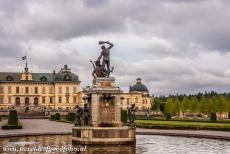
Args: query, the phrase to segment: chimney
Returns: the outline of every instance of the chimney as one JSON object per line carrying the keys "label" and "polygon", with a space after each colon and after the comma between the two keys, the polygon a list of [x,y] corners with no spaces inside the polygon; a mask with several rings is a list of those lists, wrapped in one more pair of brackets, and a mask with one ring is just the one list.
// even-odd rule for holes
{"label": "chimney", "polygon": [[53,71],[53,75],[57,74],[56,73],[54,69]]}
{"label": "chimney", "polygon": [[64,65],[64,67],[67,71],[68,66],[66,65]]}

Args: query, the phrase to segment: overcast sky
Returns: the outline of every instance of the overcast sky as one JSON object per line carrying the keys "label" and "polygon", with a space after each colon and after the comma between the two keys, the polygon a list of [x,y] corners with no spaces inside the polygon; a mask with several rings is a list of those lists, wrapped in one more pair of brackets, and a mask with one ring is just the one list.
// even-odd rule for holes
{"label": "overcast sky", "polygon": [[6,72],[10,71],[17,72],[22,72],[24,65],[21,58],[27,50],[30,70],[33,72],[48,72],[57,71],[66,64],[80,77],[82,88],[87,85],[91,85],[92,77],[92,66],[89,61],[91,59],[95,61],[100,52],[99,40],[114,42],[114,47],[111,51],[111,62],[115,69],[112,76],[116,77],[118,85],[126,92],[129,86],[135,83],[136,78],[141,77],[149,89],[151,94],[160,95],[164,95],[180,93],[194,93],[214,90],[220,92],[230,92],[230,0],[0,0],[0,72]]}

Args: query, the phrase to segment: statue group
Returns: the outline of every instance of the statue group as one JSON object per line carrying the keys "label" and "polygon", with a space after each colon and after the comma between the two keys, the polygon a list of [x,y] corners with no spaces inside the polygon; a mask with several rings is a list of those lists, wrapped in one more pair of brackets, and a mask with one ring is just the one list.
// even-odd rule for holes
{"label": "statue group", "polygon": [[[94,78],[101,77],[109,77],[111,72],[113,72],[114,68],[115,67],[110,68],[110,50],[114,45],[108,41],[99,41],[99,44],[102,45],[101,48],[102,50],[100,55],[96,61],[94,63],[92,60],[90,61],[93,65],[94,69],[92,74]],[[103,44],[107,44],[110,46],[108,47],[107,47]]]}
{"label": "statue group", "polygon": [[[84,108],[83,109],[77,105],[76,108],[76,119],[75,126],[81,126],[85,125],[86,126],[90,126],[91,124],[91,118],[90,111],[87,105],[88,104],[84,104]],[[84,123],[82,125],[82,119]]]}

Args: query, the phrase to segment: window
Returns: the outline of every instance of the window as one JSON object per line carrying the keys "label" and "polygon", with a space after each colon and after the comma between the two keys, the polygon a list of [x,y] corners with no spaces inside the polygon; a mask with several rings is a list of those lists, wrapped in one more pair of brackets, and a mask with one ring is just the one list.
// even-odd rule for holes
{"label": "window", "polygon": [[9,81],[13,81],[13,77],[11,76],[7,76],[6,80]]}
{"label": "window", "polygon": [[67,75],[64,76],[64,80],[67,81],[71,81],[71,76],[67,74]]}
{"label": "window", "polygon": [[74,94],[78,92],[77,91],[76,89],[78,88],[74,87],[73,88],[73,92]]}
{"label": "window", "polygon": [[59,97],[59,101],[57,102],[62,103],[62,97]]}
{"label": "window", "polygon": [[42,103],[46,103],[46,97],[42,97]]}
{"label": "window", "polygon": [[20,88],[18,87],[16,87],[16,92],[17,94],[20,93]]}
{"label": "window", "polygon": [[29,92],[29,87],[26,87],[25,89],[25,93],[28,94]]}
{"label": "window", "polygon": [[3,96],[0,96],[0,103],[4,103],[4,101]]}
{"label": "window", "polygon": [[49,89],[49,93],[52,94],[53,94],[53,88],[51,86]]}
{"label": "window", "polygon": [[45,94],[46,92],[46,88],[44,87],[42,87],[42,94]]}
{"label": "window", "polygon": [[26,76],[26,80],[28,80],[28,76]]}
{"label": "window", "polygon": [[62,87],[60,86],[58,90],[58,93],[61,94],[62,94]]}
{"label": "window", "polygon": [[38,94],[38,87],[35,87],[34,91],[35,89],[35,94]]}
{"label": "window", "polygon": [[66,103],[69,103],[69,97],[67,95],[66,99]]}
{"label": "window", "polygon": [[4,89],[3,86],[0,86],[0,93],[4,93]]}
{"label": "window", "polygon": [[12,97],[8,97],[8,104],[9,104],[13,103],[10,101],[12,101]]}
{"label": "window", "polygon": [[130,101],[129,97],[128,99],[127,97],[127,105],[129,105]]}
{"label": "window", "polygon": [[138,97],[135,98],[135,103],[138,103]]}
{"label": "window", "polygon": [[75,95],[73,98],[73,101],[76,105],[77,101],[77,97]]}
{"label": "window", "polygon": [[69,94],[69,87],[66,87],[66,93]]}
{"label": "window", "polygon": [[46,82],[47,80],[47,78],[46,77],[42,77],[39,79],[43,82]]}
{"label": "window", "polygon": [[8,86],[8,93],[11,94],[12,93],[12,89],[11,86]]}
{"label": "window", "polygon": [[50,97],[50,102],[52,105],[53,101],[53,97]]}

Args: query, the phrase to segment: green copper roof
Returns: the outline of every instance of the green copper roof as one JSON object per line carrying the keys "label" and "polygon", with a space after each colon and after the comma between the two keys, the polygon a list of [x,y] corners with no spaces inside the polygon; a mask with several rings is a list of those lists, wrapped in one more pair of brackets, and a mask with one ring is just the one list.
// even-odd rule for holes
{"label": "green copper roof", "polygon": [[142,92],[147,92],[148,93],[149,92],[147,87],[143,84],[141,82],[141,78],[137,78],[137,83],[134,85],[130,87],[130,92],[135,92],[133,91]]}
{"label": "green copper roof", "polygon": [[[55,74],[51,73],[32,73],[33,82],[76,82],[80,83],[78,76],[73,73],[69,72],[60,72]],[[0,72],[0,82],[8,81],[7,80],[7,76],[8,78],[9,76],[13,78],[12,82],[20,82],[21,74],[21,73],[4,72]],[[45,81],[41,79],[44,78],[45,78]]]}

